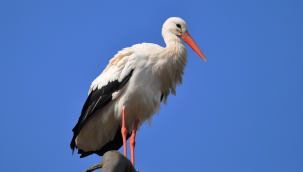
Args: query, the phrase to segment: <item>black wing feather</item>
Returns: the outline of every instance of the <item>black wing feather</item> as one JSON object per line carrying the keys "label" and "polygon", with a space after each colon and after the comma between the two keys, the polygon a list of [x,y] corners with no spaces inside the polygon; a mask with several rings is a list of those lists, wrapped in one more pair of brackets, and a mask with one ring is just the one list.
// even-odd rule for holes
{"label": "black wing feather", "polygon": [[160,99],[160,102],[162,102],[164,96],[163,92]]}
{"label": "black wing feather", "polygon": [[[92,91],[88,97],[82,109],[81,114],[76,125],[75,126],[72,130],[74,134],[70,144],[70,146],[73,151],[76,147],[75,140],[77,136],[80,132],[83,127],[104,107],[112,100],[112,94],[117,91],[121,89],[129,80],[132,75],[133,71],[132,69],[131,72],[120,82],[117,80],[110,82],[106,85],[99,89]],[[97,154],[101,156],[107,151],[109,150],[113,150],[115,149],[106,149],[109,148],[117,148],[115,150],[119,149],[122,145],[118,148],[117,149],[119,140],[117,137],[119,132],[117,132],[114,140],[109,142],[99,150],[100,153],[94,152],[85,152],[81,150],[78,150],[78,153],[82,153],[81,157],[84,157],[89,155],[93,153],[97,153]],[[108,144],[112,145],[114,146],[108,146]],[[100,152],[102,150],[103,153]],[[120,134],[121,136],[121,131]],[[110,143],[113,142],[115,143]],[[103,151],[106,150],[105,152]]]}

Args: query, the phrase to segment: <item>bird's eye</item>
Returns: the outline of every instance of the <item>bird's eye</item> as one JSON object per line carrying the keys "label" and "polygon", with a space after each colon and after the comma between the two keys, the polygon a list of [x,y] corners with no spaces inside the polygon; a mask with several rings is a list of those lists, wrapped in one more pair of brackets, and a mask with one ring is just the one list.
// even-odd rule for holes
{"label": "bird's eye", "polygon": [[181,29],[181,25],[180,24],[176,24],[177,27]]}

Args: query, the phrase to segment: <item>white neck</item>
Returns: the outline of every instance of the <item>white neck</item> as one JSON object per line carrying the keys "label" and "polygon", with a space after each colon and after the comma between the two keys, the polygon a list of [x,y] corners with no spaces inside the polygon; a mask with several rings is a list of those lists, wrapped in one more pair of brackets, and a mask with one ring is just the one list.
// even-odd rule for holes
{"label": "white neck", "polygon": [[167,97],[170,92],[175,95],[176,93],[176,85],[178,85],[182,84],[182,75],[185,73],[183,72],[187,62],[187,51],[182,40],[179,37],[169,32],[162,35],[167,46],[160,52],[159,53],[158,58],[160,58],[156,61],[156,65],[154,65],[154,71],[160,75],[163,79],[162,83],[163,83],[164,88],[163,92],[165,92],[164,103],[166,103],[166,101]]}
{"label": "white neck", "polygon": [[187,55],[187,52],[183,42],[181,39],[172,33],[170,32],[166,32],[168,33],[164,33],[163,36],[164,40],[166,44],[166,51],[168,51],[172,53],[176,53],[179,54],[179,53],[183,54],[182,52],[186,53]]}

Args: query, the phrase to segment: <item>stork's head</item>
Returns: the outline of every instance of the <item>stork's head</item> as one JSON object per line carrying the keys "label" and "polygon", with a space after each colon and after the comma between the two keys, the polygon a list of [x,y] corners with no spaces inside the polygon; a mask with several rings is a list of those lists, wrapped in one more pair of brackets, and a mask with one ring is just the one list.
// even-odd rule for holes
{"label": "stork's head", "polygon": [[176,36],[180,38],[190,46],[205,62],[206,60],[203,54],[199,48],[189,34],[186,22],[182,19],[177,17],[172,17],[168,19],[167,19],[163,25],[162,31],[162,35],[165,39],[166,36]]}

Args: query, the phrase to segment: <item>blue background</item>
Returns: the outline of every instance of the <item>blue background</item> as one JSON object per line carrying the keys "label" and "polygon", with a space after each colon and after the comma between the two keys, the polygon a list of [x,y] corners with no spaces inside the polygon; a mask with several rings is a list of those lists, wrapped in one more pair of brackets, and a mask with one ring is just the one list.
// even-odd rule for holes
{"label": "blue background", "polygon": [[188,45],[188,65],[185,70],[184,82],[177,90],[177,96],[169,96],[168,105],[163,105],[159,116],[155,115],[150,129],[145,123],[137,133],[136,146],[136,168],[142,172],[165,171],[193,171],[224,172],[244,171],[248,172],[289,171],[295,172],[303,171],[303,60],[303,11],[303,1],[271,1],[267,0],[257,1],[180,1],[108,2],[92,0],[88,1],[30,1],[0,1],[0,105],[1,109],[0,122],[1,139],[0,150],[0,171],[82,171],[101,160],[96,154],[80,160],[78,153],[73,155],[69,145],[72,135],[72,129],[77,121],[91,83],[103,70],[114,55],[121,49],[138,43],[149,42],[165,46],[161,33],[162,24],[169,17],[180,17],[186,21],[191,34],[209,62],[205,63]]}

